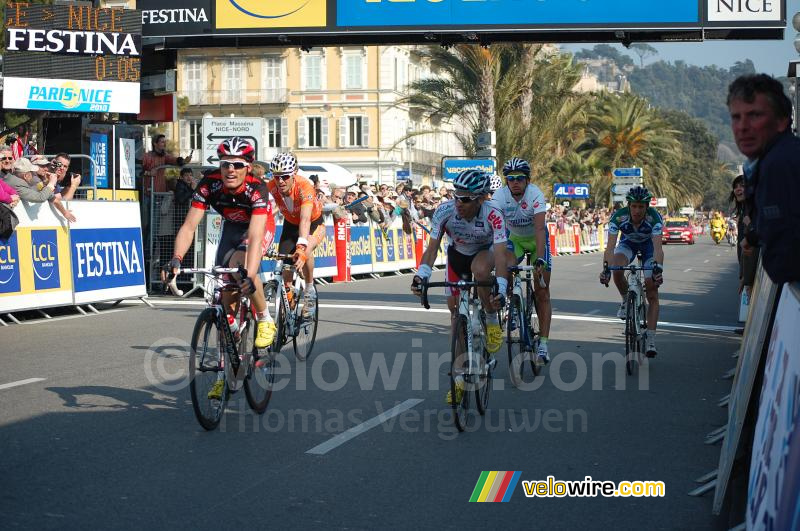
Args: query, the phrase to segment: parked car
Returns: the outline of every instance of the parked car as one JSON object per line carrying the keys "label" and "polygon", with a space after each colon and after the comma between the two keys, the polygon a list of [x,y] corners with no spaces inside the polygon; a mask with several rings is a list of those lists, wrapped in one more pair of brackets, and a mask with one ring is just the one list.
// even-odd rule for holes
{"label": "parked car", "polygon": [[694,228],[688,218],[682,217],[675,218],[666,218],[665,225],[662,234],[662,244],[673,243],[686,243],[690,245],[695,244],[695,235]]}

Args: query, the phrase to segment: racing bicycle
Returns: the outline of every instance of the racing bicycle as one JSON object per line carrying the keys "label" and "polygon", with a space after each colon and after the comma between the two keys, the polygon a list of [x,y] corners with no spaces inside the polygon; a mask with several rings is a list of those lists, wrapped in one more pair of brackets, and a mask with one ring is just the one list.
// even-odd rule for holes
{"label": "racing bicycle", "polygon": [[[314,292],[313,298],[315,307],[310,309],[307,317],[303,315],[305,281],[298,273],[292,262],[292,254],[268,253],[265,257],[277,260],[273,279],[264,283],[264,292],[268,306],[274,303],[274,316],[277,329],[274,342],[272,346],[272,351],[277,353],[291,340],[294,352],[298,360],[305,361],[311,353],[314,345],[318,324],[318,312],[319,308],[316,287],[310,287]],[[283,277],[283,271],[292,271],[292,282],[287,286]]]}
{"label": "racing bicycle", "polygon": [[604,261],[604,272],[607,276],[611,271],[625,271],[629,287],[626,296],[625,340],[626,356],[626,370],[629,375],[633,375],[642,363],[645,350],[645,332],[647,328],[646,316],[647,312],[643,272],[654,268],[642,266],[642,256],[637,254],[637,265],[619,266],[611,266]]}
{"label": "racing bicycle", "polygon": [[508,268],[513,277],[511,285],[512,289],[507,306],[507,316],[506,323],[509,376],[512,383],[515,387],[519,387],[524,381],[525,369],[525,361],[529,360],[531,372],[534,378],[540,374],[541,368],[536,353],[539,343],[538,311],[532,283],[534,279],[532,273],[537,275],[540,286],[546,287],[543,276],[536,273],[536,267],[530,265],[531,254],[526,252],[526,265],[512,266]]}
{"label": "racing bicycle", "polygon": [[450,391],[452,399],[453,418],[458,430],[463,432],[471,422],[469,413],[472,393],[474,390],[475,406],[480,415],[484,415],[488,407],[492,376],[497,360],[487,352],[485,343],[486,325],[486,316],[477,292],[477,287],[491,287],[496,289],[496,281],[473,281],[462,280],[455,282],[424,282],[420,285],[422,305],[429,310],[428,291],[429,287],[445,287],[460,289],[457,314],[453,322],[450,377]]}
{"label": "racing bicycle", "polygon": [[[230,275],[237,274],[247,278],[247,271],[241,266],[237,268],[216,267],[210,268],[180,268],[178,274],[203,274],[212,279],[213,291],[208,300],[208,305],[198,317],[192,334],[189,361],[190,392],[194,413],[201,426],[207,430],[215,430],[219,424],[230,395],[243,388],[249,406],[258,414],[264,413],[271,398],[275,372],[275,359],[268,350],[255,348],[256,326],[256,315],[248,297],[240,292],[239,288]],[[239,292],[239,299],[234,318],[238,325],[237,330],[232,329],[222,298],[224,292]],[[224,382],[220,398],[209,397],[209,393],[218,381]],[[168,286],[176,295],[175,275],[170,275]]]}

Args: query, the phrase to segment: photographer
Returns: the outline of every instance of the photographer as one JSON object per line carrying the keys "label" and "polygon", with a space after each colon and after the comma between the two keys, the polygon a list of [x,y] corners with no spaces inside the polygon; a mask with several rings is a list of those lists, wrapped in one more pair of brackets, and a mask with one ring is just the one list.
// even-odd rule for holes
{"label": "photographer", "polygon": [[57,154],[51,161],[50,166],[56,175],[57,183],[61,190],[61,198],[65,200],[69,200],[73,199],[76,191],[81,182],[81,175],[68,171],[70,165],[71,159],[70,155],[62,152]]}

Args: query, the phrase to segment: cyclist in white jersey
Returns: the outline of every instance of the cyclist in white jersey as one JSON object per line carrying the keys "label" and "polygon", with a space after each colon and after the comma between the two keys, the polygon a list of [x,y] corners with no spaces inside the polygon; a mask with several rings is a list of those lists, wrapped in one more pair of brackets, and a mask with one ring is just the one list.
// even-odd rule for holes
{"label": "cyclist in white jersey", "polygon": [[494,194],[492,202],[503,214],[509,234],[508,243],[509,263],[520,263],[526,251],[535,256],[535,265],[539,269],[547,286],[543,287],[537,282],[533,282],[541,333],[536,360],[540,366],[549,362],[548,343],[552,313],[549,288],[552,265],[548,236],[545,219],[547,207],[544,195],[538,187],[530,182],[530,165],[526,160],[515,157],[504,163],[503,171],[507,184]]}
{"label": "cyclist in white jersey", "polygon": [[[453,180],[455,199],[441,204],[434,212],[429,244],[423,255],[411,287],[413,293],[419,295],[421,282],[430,278],[441,240],[446,232],[451,242],[447,250],[447,281],[455,281],[472,276],[478,281],[488,281],[491,277],[491,271],[495,269],[499,295],[492,297],[489,288],[479,288],[478,292],[487,314],[487,350],[492,353],[498,352],[502,344],[503,335],[498,320],[497,309],[502,306],[508,285],[508,275],[505,249],[506,245],[506,228],[502,213],[485,201],[489,185],[489,176],[477,170],[464,170]],[[458,290],[448,290],[448,304],[452,317],[457,314]]]}

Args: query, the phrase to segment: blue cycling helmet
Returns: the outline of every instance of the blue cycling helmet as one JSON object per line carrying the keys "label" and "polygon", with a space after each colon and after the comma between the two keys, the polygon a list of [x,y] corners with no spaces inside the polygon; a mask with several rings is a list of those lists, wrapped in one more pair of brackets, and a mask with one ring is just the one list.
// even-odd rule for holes
{"label": "blue cycling helmet", "polygon": [[512,172],[521,172],[525,174],[530,178],[531,169],[529,163],[525,160],[517,157],[513,157],[504,164],[503,171],[504,176]]}
{"label": "blue cycling helmet", "polygon": [[646,188],[642,186],[635,186],[628,191],[626,198],[628,203],[635,202],[645,203],[649,203],[652,197],[653,197],[650,191]]}
{"label": "blue cycling helmet", "polygon": [[453,182],[453,185],[456,191],[466,192],[472,195],[476,195],[486,193],[489,187],[489,175],[479,170],[471,169],[460,172]]}

